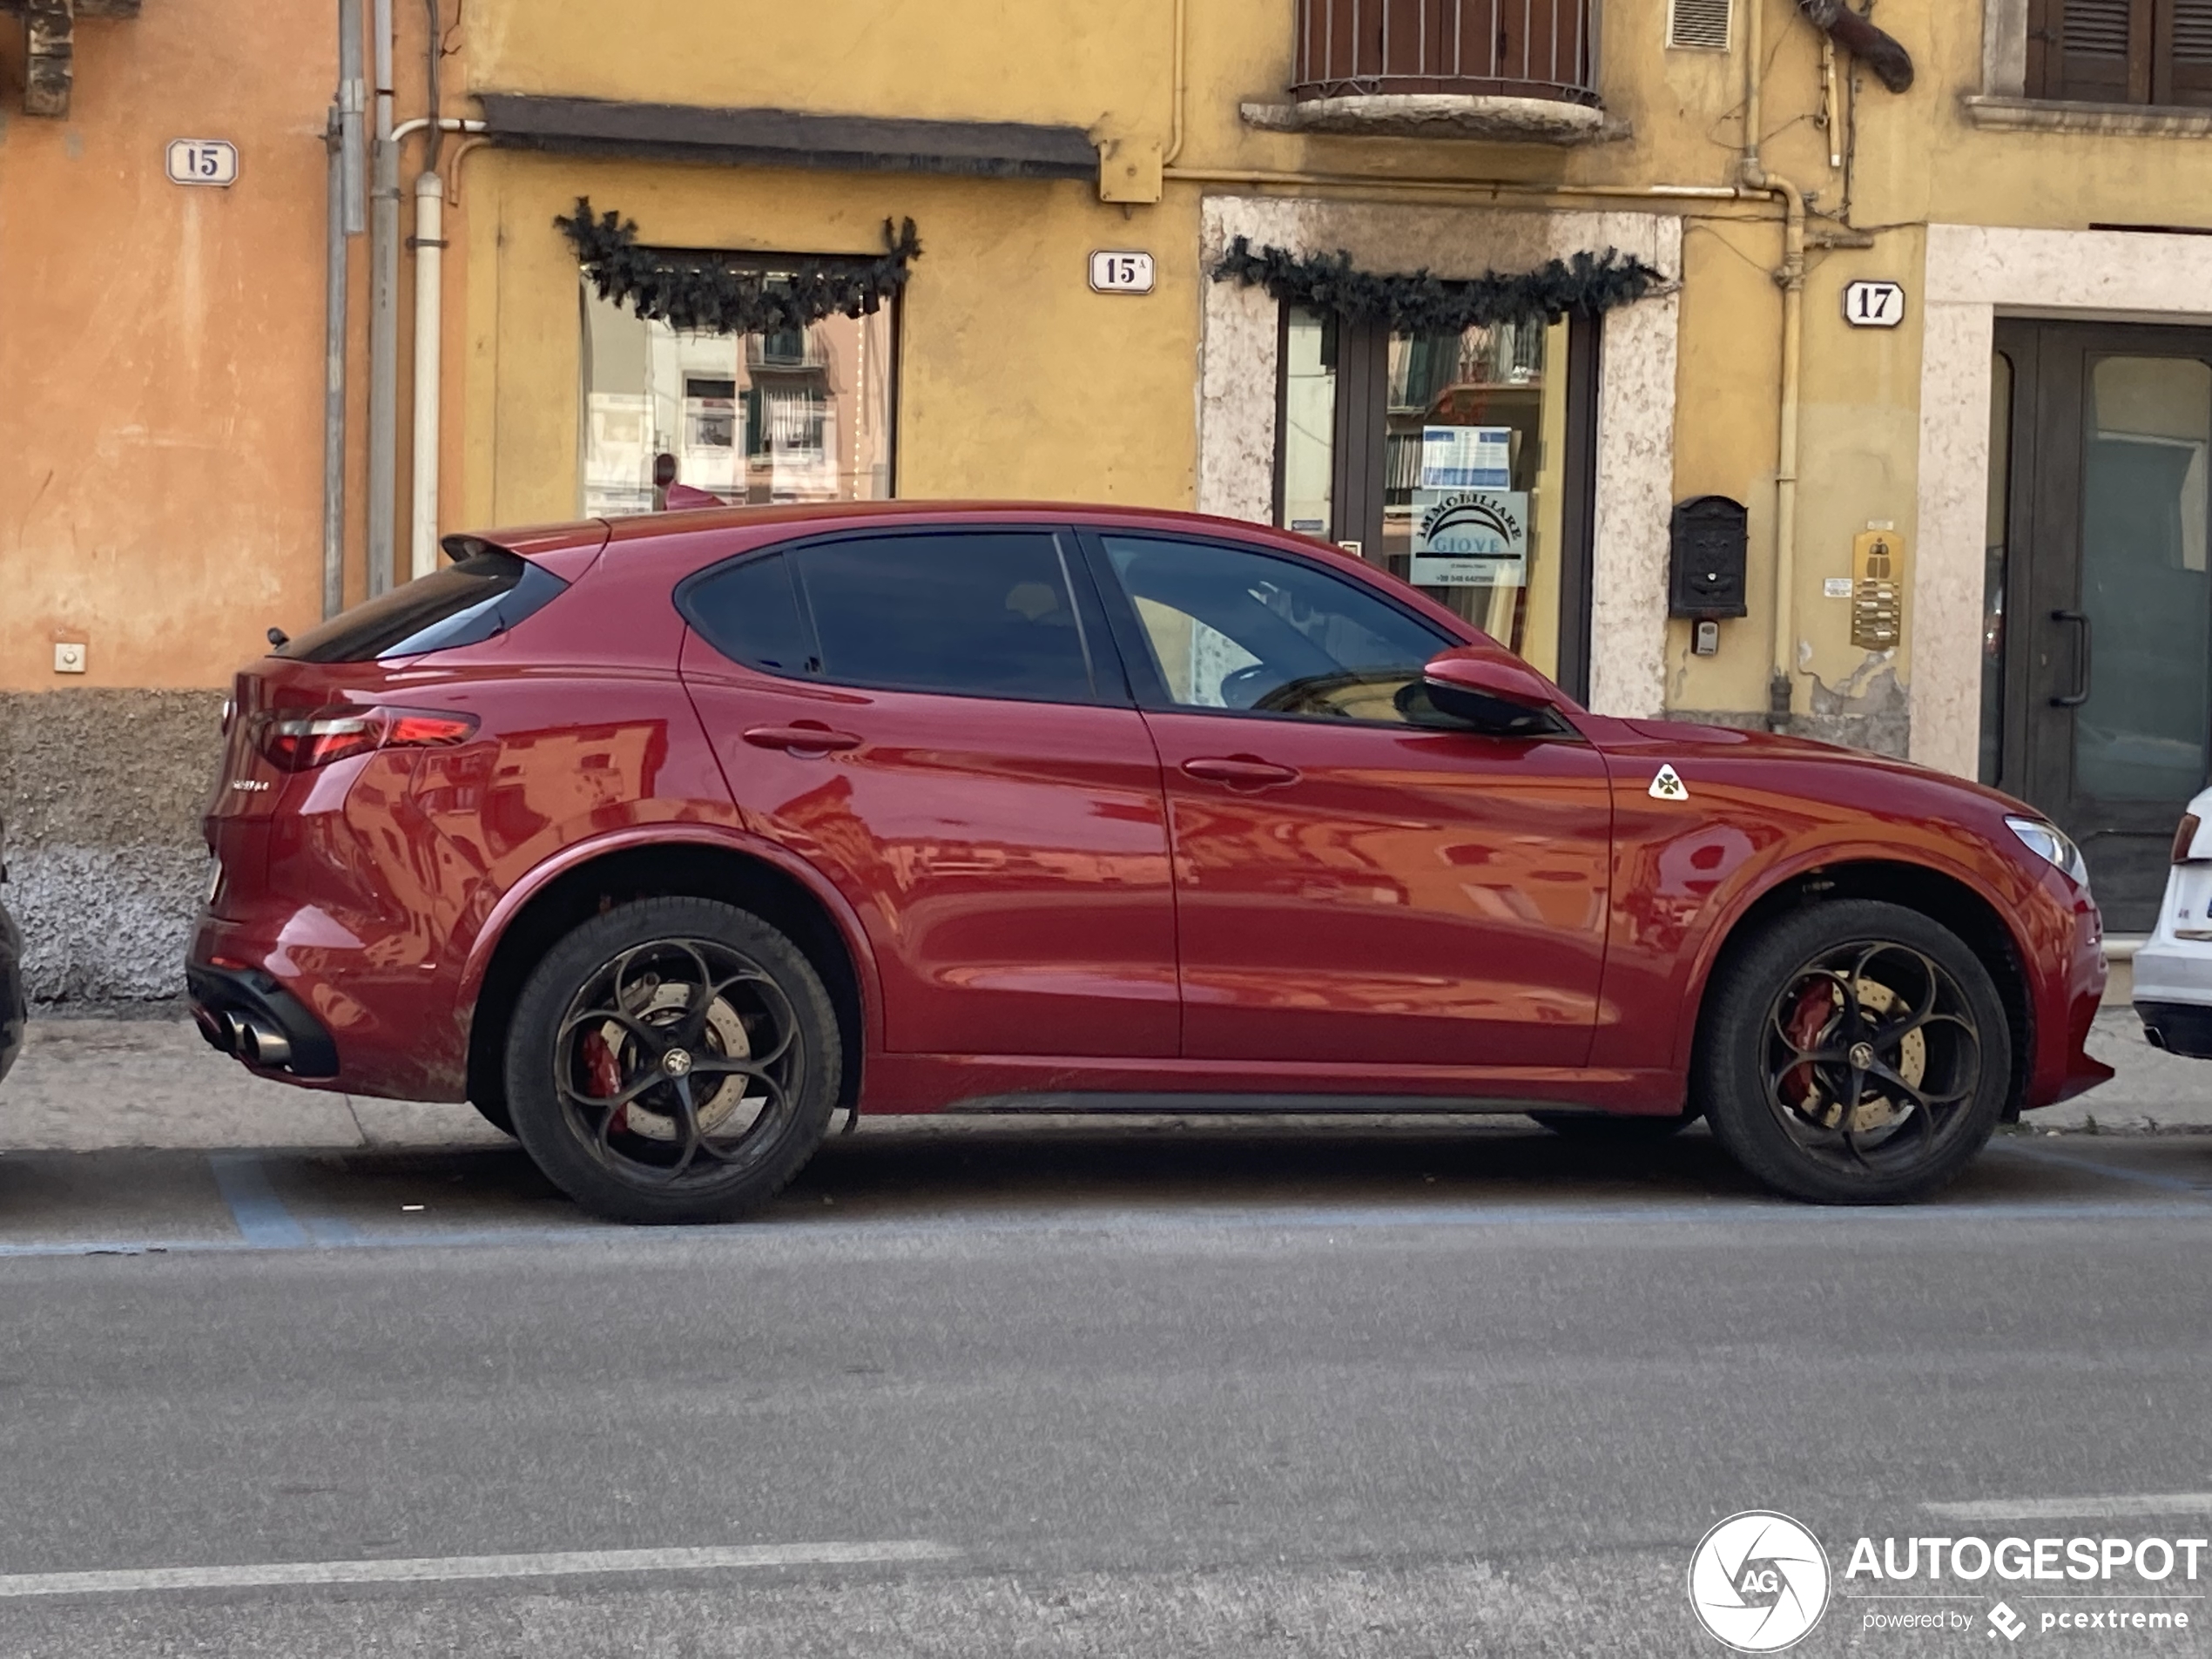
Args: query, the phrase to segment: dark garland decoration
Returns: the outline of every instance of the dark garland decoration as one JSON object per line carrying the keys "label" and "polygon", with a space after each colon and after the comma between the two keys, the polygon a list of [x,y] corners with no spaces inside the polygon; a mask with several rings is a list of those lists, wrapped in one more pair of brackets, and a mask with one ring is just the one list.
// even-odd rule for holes
{"label": "dark garland decoration", "polygon": [[869,261],[818,260],[799,262],[797,269],[774,273],[735,268],[724,258],[640,246],[636,224],[611,210],[595,218],[588,198],[578,197],[574,216],[556,216],[553,224],[567,236],[601,298],[628,306],[641,318],[662,320],[678,329],[747,334],[798,331],[835,314],[853,318],[876,312],[907,284],[910,262],[922,252],[914,222],[907,218],[895,233],[889,219],[885,221],[886,253]]}
{"label": "dark garland decoration", "polygon": [[1386,323],[1394,330],[1411,334],[1441,335],[1502,322],[1554,322],[1571,314],[1594,314],[1637,301],[1665,284],[1662,272],[1610,247],[1602,256],[1582,252],[1515,276],[1490,272],[1471,280],[1441,280],[1424,267],[1410,274],[1379,275],[1354,269],[1350,253],[1297,254],[1271,245],[1254,249],[1247,237],[1239,236],[1212,269],[1212,279],[1261,287],[1279,301],[1332,312],[1354,320]]}

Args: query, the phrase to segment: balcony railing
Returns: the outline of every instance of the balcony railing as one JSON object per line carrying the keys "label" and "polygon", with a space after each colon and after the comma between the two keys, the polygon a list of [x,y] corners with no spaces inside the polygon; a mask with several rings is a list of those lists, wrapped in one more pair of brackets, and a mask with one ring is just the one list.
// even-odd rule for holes
{"label": "balcony railing", "polygon": [[1410,95],[1538,98],[1596,107],[1595,24],[1599,0],[1298,0],[1298,38],[1293,96],[1297,100]]}

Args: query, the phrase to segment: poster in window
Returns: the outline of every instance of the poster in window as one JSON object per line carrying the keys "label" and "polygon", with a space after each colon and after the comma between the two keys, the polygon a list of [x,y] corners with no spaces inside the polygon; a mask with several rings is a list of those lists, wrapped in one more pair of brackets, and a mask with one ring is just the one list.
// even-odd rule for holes
{"label": "poster in window", "polygon": [[1526,491],[1447,490],[1423,489],[1413,492],[1414,523],[1410,579],[1418,587],[1520,587],[1527,585],[1528,496]]}
{"label": "poster in window", "polygon": [[1425,426],[1422,433],[1420,488],[1426,490],[1501,490],[1509,488],[1513,428],[1507,427],[1447,426]]}

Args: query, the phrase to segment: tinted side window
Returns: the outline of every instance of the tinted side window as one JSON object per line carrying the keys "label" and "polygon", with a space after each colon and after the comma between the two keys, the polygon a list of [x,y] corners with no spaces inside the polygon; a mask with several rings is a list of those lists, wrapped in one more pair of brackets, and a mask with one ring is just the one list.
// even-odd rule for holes
{"label": "tinted side window", "polygon": [[390,590],[291,638],[273,654],[299,660],[324,663],[363,661],[413,655],[480,643],[523,621],[567,589],[561,578],[505,550],[489,548]]}
{"label": "tinted side window", "polygon": [[801,619],[788,561],[784,555],[772,553],[714,571],[686,588],[678,606],[688,621],[717,651],[736,662],[772,673],[798,676],[819,672]]}
{"label": "tinted side window", "polygon": [[814,631],[824,678],[853,685],[1027,700],[1091,702],[1095,696],[1088,647],[1057,540],[1044,532],[965,531],[856,538],[805,546],[792,555]]}
{"label": "tinted side window", "polygon": [[1133,604],[1169,699],[1178,705],[1392,722],[1407,719],[1406,688],[1419,686],[1423,664],[1440,650],[1460,643],[1348,581],[1302,561],[1207,543],[1109,535],[1102,539],[1110,563]]}

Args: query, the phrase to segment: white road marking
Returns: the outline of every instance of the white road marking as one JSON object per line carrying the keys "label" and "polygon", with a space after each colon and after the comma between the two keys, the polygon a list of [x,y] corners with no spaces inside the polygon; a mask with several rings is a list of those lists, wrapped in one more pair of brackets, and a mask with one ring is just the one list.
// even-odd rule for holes
{"label": "white road marking", "polygon": [[2095,1519],[2174,1515],[2212,1515],[2212,1493],[2178,1493],[2088,1497],[1924,1503],[1921,1507],[1939,1519],[1966,1521]]}
{"label": "white road marking", "polygon": [[588,1551],[443,1557],[202,1566],[0,1575],[0,1598],[142,1593],[151,1591],[521,1579],[590,1575],[934,1561],[954,1559],[959,1552],[928,1540]]}

